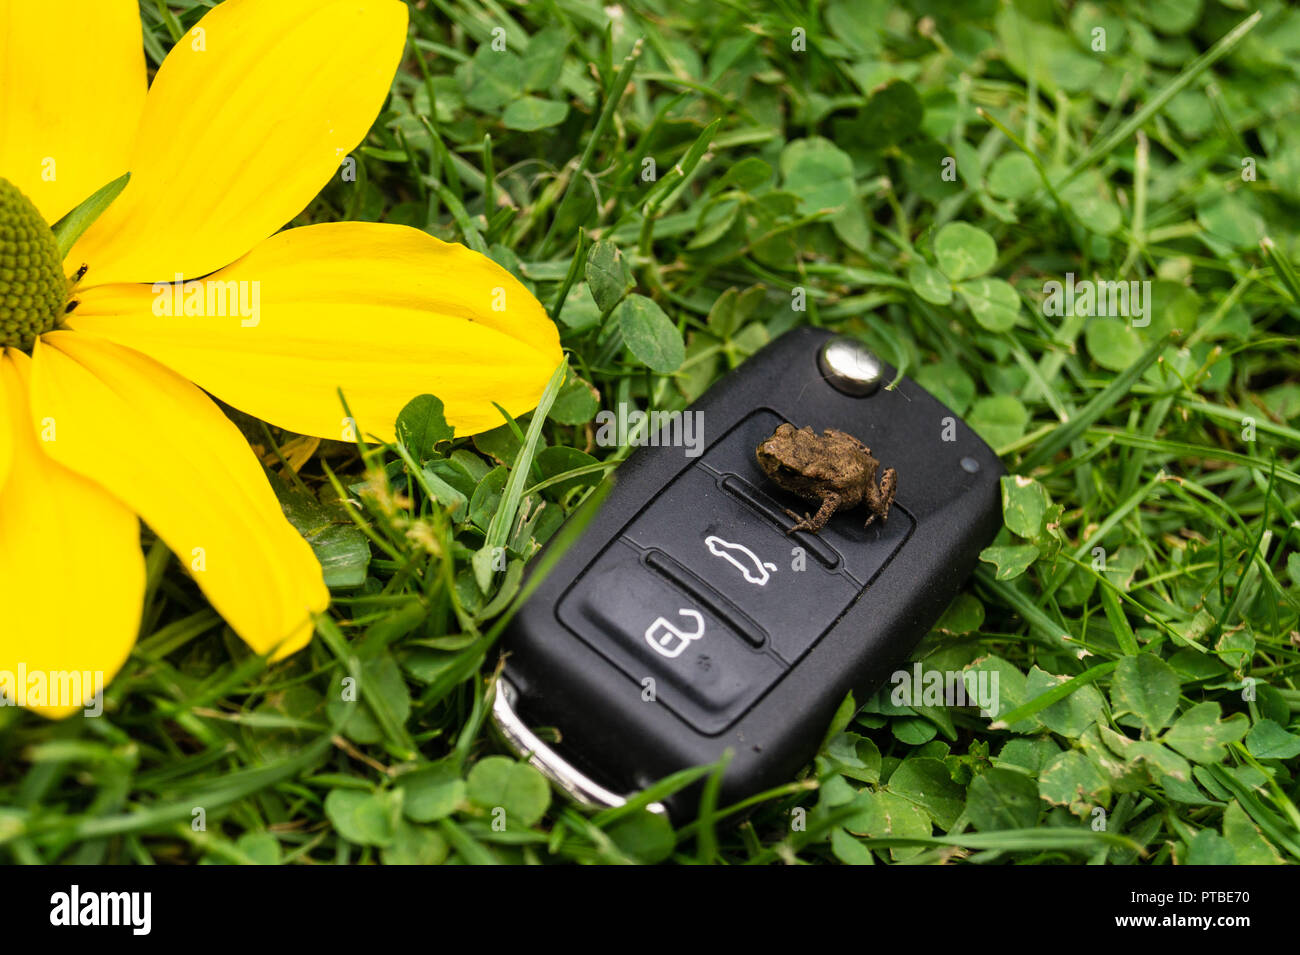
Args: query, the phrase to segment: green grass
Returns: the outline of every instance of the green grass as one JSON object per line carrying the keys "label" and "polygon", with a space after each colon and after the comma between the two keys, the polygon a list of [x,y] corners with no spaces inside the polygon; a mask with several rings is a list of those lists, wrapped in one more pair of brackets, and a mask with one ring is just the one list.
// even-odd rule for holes
{"label": "green grass", "polygon": [[[404,414],[401,447],[315,446],[240,418],[271,469],[287,508],[327,562],[336,600],[310,648],[270,669],[225,628],[162,545],[149,539],[149,591],[142,640],[108,692],[105,717],[50,723],[25,712],[0,709],[0,860],[18,862],[913,862],[1300,862],[1300,589],[1300,290],[1293,263],[1300,259],[1300,12],[1203,2],[954,4],[631,2],[617,19],[589,0],[434,0],[413,10],[411,41],[389,103],[357,157],[358,181],[332,183],[299,222],[362,219],[406,223],[488,253],[527,284],[557,320],[572,371],[548,410],[473,438],[447,438],[436,401],[419,399]],[[592,420],[599,407],[681,408],[778,333],[808,322],[858,336],[966,418],[1004,456],[1006,525],[973,579],[917,652],[927,668],[999,673],[1002,711],[895,705],[883,694],[856,713],[846,704],[808,772],[745,808],[715,805],[677,831],[635,807],[588,817],[553,799],[533,772],[497,755],[485,732],[485,690],[525,560],[626,452],[594,445]],[[1044,285],[1066,277],[1151,281],[1150,323],[1047,313]],[[207,3],[142,3],[152,67]],[[491,546],[506,547],[507,569],[493,573]],[[358,702],[344,702],[345,678],[361,688]],[[499,26],[510,51],[490,48]]]}

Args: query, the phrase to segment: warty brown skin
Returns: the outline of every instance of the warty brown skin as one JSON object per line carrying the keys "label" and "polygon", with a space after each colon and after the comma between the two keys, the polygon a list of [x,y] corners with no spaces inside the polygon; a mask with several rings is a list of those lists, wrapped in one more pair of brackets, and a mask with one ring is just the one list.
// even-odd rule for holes
{"label": "warty brown skin", "polygon": [[897,473],[892,467],[880,473],[880,462],[872,456],[869,447],[848,433],[826,428],[819,437],[810,427],[796,428],[788,423],[781,423],[773,434],[760,443],[755,451],[758,464],[768,478],[784,490],[820,505],[817,512],[811,516],[786,510],[797,522],[788,532],[821,530],[835,512],[865,504],[869,512],[864,526],[868,526],[877,518],[886,520],[897,490]]}

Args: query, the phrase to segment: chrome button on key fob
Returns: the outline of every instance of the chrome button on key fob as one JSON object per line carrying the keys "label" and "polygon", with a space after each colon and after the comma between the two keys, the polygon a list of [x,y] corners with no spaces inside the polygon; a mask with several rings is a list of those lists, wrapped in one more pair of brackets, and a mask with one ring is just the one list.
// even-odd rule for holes
{"label": "chrome button on key fob", "polygon": [[[724,805],[789,780],[811,759],[836,708],[850,690],[860,702],[902,662],[959,590],[1000,525],[1000,463],[993,451],[946,407],[906,377],[891,389],[894,371],[853,340],[806,327],[785,334],[721,380],[688,410],[704,431],[704,451],[662,444],[637,448],[617,470],[604,497],[594,495],[577,538],[559,532],[547,549],[565,547],[551,564],[505,635],[506,662],[494,707],[494,723],[507,742],[577,800],[593,806],[619,805],[625,796],[683,768],[716,762],[730,748],[721,796]],[[824,432],[839,432],[825,446],[843,449],[844,465],[812,458],[800,474],[798,444],[815,449]],[[761,467],[755,450],[773,436],[792,442],[795,467],[774,460]],[[670,796],[665,808],[677,818],[691,815],[699,786]],[[562,740],[552,747],[531,732],[540,725],[558,728]],[[828,520],[817,531],[820,495]]]}

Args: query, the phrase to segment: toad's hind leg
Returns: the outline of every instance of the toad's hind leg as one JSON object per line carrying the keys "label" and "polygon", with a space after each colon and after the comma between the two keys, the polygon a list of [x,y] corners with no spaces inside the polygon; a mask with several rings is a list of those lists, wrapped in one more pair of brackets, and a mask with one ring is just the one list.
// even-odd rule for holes
{"label": "toad's hind leg", "polygon": [[869,527],[878,515],[883,521],[888,518],[890,507],[896,497],[897,483],[897,474],[895,469],[889,468],[883,473],[879,486],[869,485],[867,489],[867,500],[869,513],[864,525]]}
{"label": "toad's hind leg", "polygon": [[[807,531],[815,534],[824,527],[842,500],[838,494],[830,494],[823,499],[817,512],[810,517],[806,516],[797,522],[794,526],[787,530],[787,535],[800,531]],[[792,517],[796,515],[787,511]]]}

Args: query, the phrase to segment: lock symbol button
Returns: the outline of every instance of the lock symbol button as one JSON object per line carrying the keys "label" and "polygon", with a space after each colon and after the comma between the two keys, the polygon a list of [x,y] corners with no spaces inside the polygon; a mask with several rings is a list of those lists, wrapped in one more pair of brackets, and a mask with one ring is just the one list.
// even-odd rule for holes
{"label": "lock symbol button", "polygon": [[694,617],[694,632],[685,632],[661,615],[645,630],[646,641],[655,651],[668,658],[675,658],[681,654],[691,642],[703,637],[705,628],[702,615],[696,610],[689,608],[682,608],[678,610],[679,617]]}

